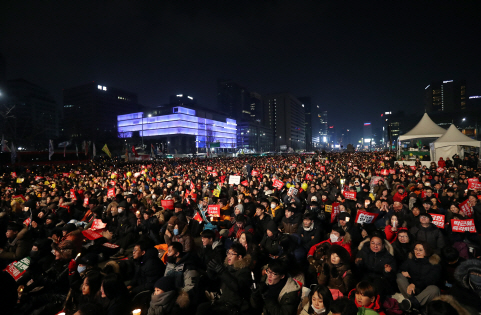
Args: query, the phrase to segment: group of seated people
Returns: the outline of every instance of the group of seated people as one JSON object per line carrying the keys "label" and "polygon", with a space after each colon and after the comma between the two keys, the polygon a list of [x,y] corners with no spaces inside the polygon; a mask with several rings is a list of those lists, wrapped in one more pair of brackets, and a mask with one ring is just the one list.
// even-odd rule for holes
{"label": "group of seated people", "polygon": [[[12,178],[4,176],[1,181],[0,243],[1,290],[0,301],[8,314],[140,315],[181,314],[327,314],[475,314],[481,311],[481,245],[476,228],[481,228],[481,208],[476,189],[468,188],[468,178],[478,178],[480,170],[462,164],[439,171],[436,166],[412,168],[394,163],[393,156],[386,152],[380,153],[317,155],[309,160],[297,155],[267,158],[198,160],[194,159],[155,162],[147,167],[143,164],[118,164],[115,173],[109,165],[100,165],[72,176],[63,176],[59,170],[37,170],[37,174],[25,172],[27,186],[21,186]],[[229,184],[228,177],[239,173],[248,184]],[[381,175],[381,169],[394,169],[389,175]],[[359,218],[366,215],[373,220],[364,221]],[[219,175],[210,174],[213,166]],[[34,179],[42,172],[42,180]],[[251,175],[254,168],[260,175]]]}

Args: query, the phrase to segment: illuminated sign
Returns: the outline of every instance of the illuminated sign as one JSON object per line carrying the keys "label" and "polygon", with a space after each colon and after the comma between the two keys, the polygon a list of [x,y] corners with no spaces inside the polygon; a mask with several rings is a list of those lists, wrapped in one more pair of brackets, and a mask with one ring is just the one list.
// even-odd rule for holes
{"label": "illuminated sign", "polygon": [[372,124],[369,122],[368,123],[364,123],[364,126],[368,126]]}
{"label": "illuminated sign", "polygon": [[469,99],[480,99],[481,97],[481,96],[470,96]]}

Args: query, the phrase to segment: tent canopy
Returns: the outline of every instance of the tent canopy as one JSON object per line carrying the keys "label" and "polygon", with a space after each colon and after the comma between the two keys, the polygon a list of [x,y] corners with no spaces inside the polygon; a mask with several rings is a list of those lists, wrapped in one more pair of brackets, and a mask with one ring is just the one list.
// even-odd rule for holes
{"label": "tent canopy", "polygon": [[415,127],[408,132],[403,135],[399,136],[398,140],[401,141],[419,138],[438,138],[445,134],[446,130],[439,126],[434,123],[429,116],[425,113],[422,118]]}
{"label": "tent canopy", "polygon": [[448,129],[444,135],[434,141],[434,147],[437,148],[448,146],[456,145],[467,146],[481,147],[481,141],[474,140],[465,135],[461,132],[452,124]]}

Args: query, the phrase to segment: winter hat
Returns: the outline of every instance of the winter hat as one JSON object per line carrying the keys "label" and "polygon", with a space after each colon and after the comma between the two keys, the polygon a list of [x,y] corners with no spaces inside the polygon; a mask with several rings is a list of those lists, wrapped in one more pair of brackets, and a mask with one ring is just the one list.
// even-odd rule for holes
{"label": "winter hat", "polygon": [[433,220],[432,216],[428,213],[420,213],[419,217],[422,217],[423,216],[428,218],[431,223]]}
{"label": "winter hat", "polygon": [[239,209],[240,212],[243,213],[244,212],[244,208],[242,204],[238,204],[234,207],[237,209]]}
{"label": "winter hat", "polygon": [[348,251],[343,247],[339,245],[333,244],[333,246],[332,244],[327,252],[327,256],[328,258],[334,253],[338,255],[342,264],[349,264],[350,259],[350,255]]}
{"label": "winter hat", "polygon": [[175,290],[175,278],[172,276],[164,276],[155,282],[155,288],[161,289],[164,292],[168,292],[174,290]]}
{"label": "winter hat", "polygon": [[80,264],[89,266],[93,266],[97,264],[98,262],[98,255],[94,253],[89,253],[79,258],[77,262]]}
{"label": "winter hat", "polygon": [[350,221],[351,216],[350,215],[348,212],[341,212],[338,217],[339,220],[348,221]]}
{"label": "winter hat", "polygon": [[481,274],[481,261],[476,259],[469,259],[469,260],[462,262],[455,271],[454,276],[457,281],[462,284],[462,286],[468,289],[473,289],[474,285],[480,283],[473,273]]}
{"label": "winter hat", "polygon": [[271,231],[272,233],[276,233],[278,231],[278,227],[276,223],[272,220],[267,223],[267,230]]}
{"label": "winter hat", "polygon": [[69,233],[76,230],[77,229],[74,223],[67,223],[69,224],[65,224],[62,228],[62,231],[67,231],[67,233]]}

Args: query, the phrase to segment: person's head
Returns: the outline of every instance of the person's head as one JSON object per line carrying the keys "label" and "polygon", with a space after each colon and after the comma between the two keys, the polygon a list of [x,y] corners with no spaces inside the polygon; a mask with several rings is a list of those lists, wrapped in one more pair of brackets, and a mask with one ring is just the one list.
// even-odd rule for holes
{"label": "person's head", "polygon": [[303,226],[306,228],[310,228],[314,221],[313,216],[311,213],[305,213],[303,217]]}
{"label": "person's head", "polygon": [[432,216],[430,214],[426,213],[421,213],[423,214],[420,214],[419,218],[421,225],[425,226],[430,224],[432,221]]}
{"label": "person's head", "polygon": [[331,314],[334,315],[357,315],[358,313],[358,309],[355,303],[349,299],[345,297],[343,297],[333,301],[331,305]]}
{"label": "person's head", "polygon": [[377,253],[382,251],[384,247],[384,246],[383,238],[380,236],[375,235],[377,236],[372,236],[370,240],[370,248],[372,252]]}
{"label": "person's head", "polygon": [[420,241],[418,241],[414,243],[413,254],[416,259],[420,259],[424,258],[429,257],[433,254],[433,252],[430,247],[426,242]]}
{"label": "person's head", "polygon": [[244,216],[245,215],[240,214],[238,216],[237,214],[235,218],[236,220],[236,225],[238,229],[240,229],[244,228],[245,223],[246,219]]}
{"label": "person's head", "polygon": [[458,250],[451,246],[445,246],[442,250],[442,256],[445,260],[447,262],[450,264],[452,263],[456,263],[460,257],[459,254]]}
{"label": "person's head", "polygon": [[410,242],[409,234],[407,230],[400,230],[397,237],[400,243],[406,244]]}
{"label": "person's head", "polygon": [[201,234],[202,244],[204,247],[210,245],[212,245],[215,239],[215,232],[211,230],[204,230]]}
{"label": "person's head", "polygon": [[338,242],[342,240],[346,233],[341,227],[337,226],[333,226],[330,235],[330,239],[331,243],[333,243]]}
{"label": "person's head", "polygon": [[175,284],[175,277],[173,276],[164,276],[157,280],[154,286],[154,295],[159,295],[176,289]]}
{"label": "person's head", "polygon": [[261,217],[264,215],[265,211],[265,209],[263,205],[261,204],[259,204],[256,208],[256,216]]}
{"label": "person's head", "polygon": [[287,207],[285,210],[285,215],[286,219],[287,219],[293,216],[295,212],[294,213],[294,208],[290,207]]}
{"label": "person's head", "polygon": [[271,261],[268,265],[266,272],[267,276],[267,281],[268,285],[274,285],[286,277],[287,273],[287,266],[286,266],[284,261],[277,259]]}
{"label": "person's head", "polygon": [[168,248],[167,255],[167,261],[170,263],[176,263],[182,256],[183,251],[183,247],[181,243],[177,242],[172,242]]}
{"label": "person's head", "polygon": [[420,211],[419,207],[415,206],[412,208],[412,212],[413,216],[417,217],[418,216],[420,215]]}
{"label": "person's head", "polygon": [[326,286],[321,285],[317,285],[313,288],[312,288],[310,293],[309,294],[309,301],[311,306],[315,311],[319,312],[324,309],[325,314],[329,313],[331,305],[333,301],[333,299],[332,295],[330,291]]}
{"label": "person's head", "polygon": [[101,273],[95,270],[91,270],[91,271],[87,273],[86,277],[85,277],[81,287],[82,295],[95,296],[100,289],[102,282],[102,277]]}
{"label": "person's head", "polygon": [[235,262],[243,259],[246,255],[246,250],[245,248],[242,244],[238,243],[233,243],[229,250],[228,249],[226,259],[227,265],[231,266],[235,264]]}
{"label": "person's head", "polygon": [[139,242],[135,244],[133,251],[133,259],[139,259],[143,256],[144,256],[147,249],[147,244],[144,242]]}
{"label": "person's head", "polygon": [[6,236],[9,239],[13,239],[16,237],[20,230],[20,226],[19,225],[14,223],[10,223],[7,227]]}
{"label": "person's head", "polygon": [[361,307],[367,307],[375,301],[376,299],[377,294],[375,289],[374,286],[370,283],[366,281],[360,281],[356,286],[355,297],[357,305]]}
{"label": "person's head", "polygon": [[460,210],[459,208],[456,204],[452,203],[454,204],[451,204],[449,209],[452,213],[457,214],[461,211]]}
{"label": "person's head", "polygon": [[329,261],[332,265],[349,264],[350,256],[349,252],[346,249],[339,245],[334,244],[330,246],[329,250],[327,252],[327,256],[329,260]]}
{"label": "person's head", "polygon": [[104,277],[101,287],[101,296],[110,300],[120,297],[127,297],[129,293],[123,281],[119,277],[116,273],[112,274],[109,274]]}

